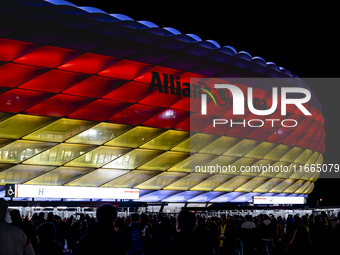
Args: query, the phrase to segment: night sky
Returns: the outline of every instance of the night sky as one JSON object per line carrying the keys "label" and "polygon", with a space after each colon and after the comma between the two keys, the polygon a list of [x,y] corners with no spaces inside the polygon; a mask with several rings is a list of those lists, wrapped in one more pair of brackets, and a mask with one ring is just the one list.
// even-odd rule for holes
{"label": "night sky", "polygon": [[[79,6],[88,6],[100,8],[108,13],[124,14],[137,21],[150,21],[161,27],[171,27],[177,29],[183,34],[195,34],[203,40],[214,40],[221,46],[232,46],[238,51],[246,51],[253,57],[257,56],[261,57],[267,62],[273,62],[277,65],[286,69],[302,78],[339,78],[339,42],[338,35],[340,26],[335,12],[336,6],[310,5],[299,8],[284,2],[280,2],[267,8],[263,5],[255,4],[249,5],[241,0],[234,3],[226,0],[224,5],[219,1],[205,1],[190,5],[182,1],[155,1],[151,2],[141,1],[136,2],[128,1],[99,0],[93,1],[71,0],[71,2]],[[339,120],[338,105],[340,93],[340,80],[333,80],[327,79],[327,84],[309,84],[323,106],[323,114],[325,118],[326,140],[326,151],[324,155],[324,163],[339,164],[340,160],[338,145],[340,141],[339,136]],[[340,205],[340,198],[338,194],[340,190],[340,172],[332,178],[318,180],[313,191],[309,196],[308,203],[312,205],[316,203],[317,198],[322,198],[320,205]]]}

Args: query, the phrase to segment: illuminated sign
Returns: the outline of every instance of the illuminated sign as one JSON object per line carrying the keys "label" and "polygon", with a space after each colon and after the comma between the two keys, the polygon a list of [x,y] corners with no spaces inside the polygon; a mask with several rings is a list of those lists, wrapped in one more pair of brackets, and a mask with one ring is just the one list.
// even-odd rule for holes
{"label": "illuminated sign", "polygon": [[253,196],[253,204],[305,204],[305,197],[273,197],[257,196]]}
{"label": "illuminated sign", "polygon": [[46,186],[36,185],[6,184],[6,196],[13,197],[21,197],[44,198],[57,198],[90,199],[139,199],[139,189],[117,188],[91,187],[60,186]]}

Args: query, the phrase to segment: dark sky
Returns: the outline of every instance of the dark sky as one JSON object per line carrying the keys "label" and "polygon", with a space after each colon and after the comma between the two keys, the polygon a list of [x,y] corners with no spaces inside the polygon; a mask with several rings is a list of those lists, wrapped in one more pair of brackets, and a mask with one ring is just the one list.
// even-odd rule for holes
{"label": "dark sky", "polygon": [[[335,14],[336,6],[311,5],[299,7],[282,2],[269,6],[254,4],[250,5],[246,2],[218,1],[204,1],[189,5],[182,1],[140,1],[136,2],[128,1],[99,0],[93,1],[71,0],[75,5],[97,7],[109,13],[124,14],[137,21],[143,20],[150,21],[161,27],[172,27],[184,34],[196,34],[203,40],[214,40],[222,46],[232,46],[238,51],[247,51],[252,57],[259,56],[268,62],[272,62],[288,70],[302,78],[339,78],[339,42],[338,36],[339,30],[339,23]],[[338,115],[338,97],[340,90],[337,80],[328,79],[326,83],[310,85],[323,106],[323,113],[325,117],[326,141],[326,151],[324,155],[324,163],[340,164],[339,155]],[[319,179],[316,183],[315,188],[308,201],[312,205],[318,197],[323,199],[323,205],[340,205],[340,197],[336,194],[340,193],[340,173],[333,178]]]}

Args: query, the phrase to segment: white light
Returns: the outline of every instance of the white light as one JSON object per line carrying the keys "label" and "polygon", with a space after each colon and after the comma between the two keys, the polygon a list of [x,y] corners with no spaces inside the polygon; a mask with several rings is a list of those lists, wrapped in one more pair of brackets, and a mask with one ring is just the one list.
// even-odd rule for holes
{"label": "white light", "polygon": [[253,199],[253,203],[256,204],[305,204],[305,198],[303,197],[282,197],[274,196],[276,197],[270,196],[272,197],[258,196],[254,196]]}
{"label": "white light", "polygon": [[86,199],[139,199],[139,189],[115,188],[93,187],[86,187],[64,186],[51,186],[29,185],[24,185],[18,184],[15,186],[16,192],[15,190],[16,196],[14,197],[21,197],[44,198],[63,198]]}

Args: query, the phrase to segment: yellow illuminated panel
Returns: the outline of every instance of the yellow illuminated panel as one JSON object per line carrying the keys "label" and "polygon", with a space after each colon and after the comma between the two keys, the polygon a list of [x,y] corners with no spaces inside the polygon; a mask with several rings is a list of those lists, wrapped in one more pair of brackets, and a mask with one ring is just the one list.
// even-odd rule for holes
{"label": "yellow illuminated panel", "polygon": [[66,184],[66,186],[99,186],[120,176],[130,171],[128,170],[124,170],[104,169],[98,169],[96,170],[78,178]]}
{"label": "yellow illuminated panel", "polygon": [[39,154],[31,158],[24,162],[24,164],[50,165],[61,165],[81,155],[94,148],[94,146],[90,145],[68,144],[60,144]]}
{"label": "yellow illuminated panel", "polygon": [[284,193],[293,193],[305,183],[305,181],[301,180],[299,180],[293,184],[287,188],[287,189],[282,192]]}
{"label": "yellow illuminated panel", "polygon": [[7,183],[13,183],[20,184],[41,174],[49,171],[55,168],[56,167],[50,166],[39,166],[21,165],[17,165],[4,171],[0,172],[0,185],[4,185]]}
{"label": "yellow illuminated panel", "polygon": [[306,164],[310,165],[312,164],[316,164],[317,161],[319,157],[319,154],[316,150],[312,155],[307,161]]}
{"label": "yellow illuminated panel", "polygon": [[266,160],[270,160],[277,161],[285,154],[286,154],[291,147],[287,145],[280,144],[279,146],[278,146],[274,149],[268,154],[263,158]]}
{"label": "yellow illuminated panel", "polygon": [[114,138],[115,138],[124,132],[134,127],[132,126],[120,124],[116,124],[106,123],[102,122],[95,126],[82,132],[75,136],[67,140],[66,142],[73,143],[78,143],[89,144],[100,145]]}
{"label": "yellow illuminated panel", "polygon": [[81,176],[88,173],[89,172],[94,170],[90,168],[65,167],[60,167],[55,169],[37,177],[25,183],[25,184],[40,185],[63,185],[67,182],[73,179]]}
{"label": "yellow illuminated panel", "polygon": [[308,188],[311,182],[309,181],[308,181],[304,183],[299,189],[294,192],[300,194],[306,193],[305,192]]}
{"label": "yellow illuminated panel", "polygon": [[[314,163],[316,167],[318,167],[316,166],[322,167],[323,162],[323,158],[322,154],[319,154],[319,155],[315,163]],[[309,180],[311,181],[315,181],[319,178],[320,174],[320,172],[315,172],[310,178]]]}
{"label": "yellow illuminated panel", "polygon": [[266,182],[268,179],[269,178],[258,177],[250,179],[248,182],[247,182],[241,186],[236,189],[235,191],[238,192],[250,192],[257,188],[259,186]]}
{"label": "yellow illuminated panel", "polygon": [[237,176],[232,179],[228,181],[224,184],[214,190],[215,191],[226,191],[230,192],[235,190],[250,180],[252,179],[249,177],[245,177]]}
{"label": "yellow illuminated panel", "polygon": [[126,188],[133,188],[139,184],[146,181],[160,173],[156,171],[151,171],[133,170],[135,171],[130,171],[130,172],[107,183],[101,186],[103,187],[107,187]]}
{"label": "yellow illuminated panel", "polygon": [[[238,160],[240,158],[235,157],[221,156],[219,156],[207,164],[203,166],[200,166],[198,169],[200,173],[204,173],[219,174],[217,173],[224,174],[228,174],[229,172],[230,167],[228,168],[231,164]],[[230,174],[238,174],[237,172],[233,172]]]}
{"label": "yellow illuminated panel", "polygon": [[272,188],[269,192],[272,193],[281,193],[294,183],[296,180],[291,179],[287,179],[280,183],[276,186]]}
{"label": "yellow illuminated panel", "polygon": [[309,186],[304,192],[304,194],[309,194],[313,191],[314,187],[314,182],[312,182],[312,184],[311,182]]}
{"label": "yellow illuminated panel", "polygon": [[316,162],[314,163],[317,164],[323,164],[323,158],[322,154],[319,154],[319,156]]}
{"label": "yellow illuminated panel", "polygon": [[136,188],[143,189],[149,189],[158,190],[163,188],[180,179],[187,175],[187,173],[173,172],[164,172],[148,180],[146,180],[137,186],[136,187]]}
{"label": "yellow illuminated panel", "polygon": [[321,173],[317,172],[312,175],[312,176],[309,180],[311,181],[315,181],[319,178],[320,174]]}
{"label": "yellow illuminated panel", "polygon": [[164,152],[161,151],[151,150],[138,149],[136,149],[118,158],[104,166],[104,168],[108,168],[127,169],[134,169],[138,167],[157,156]]}
{"label": "yellow illuminated panel", "polygon": [[11,143],[1,148],[0,149],[0,162],[3,163],[18,163],[27,159],[57,144],[56,143],[40,142],[30,141],[18,140],[16,141]]}
{"label": "yellow illuminated panel", "polygon": [[281,166],[281,164],[284,168],[284,170],[279,172],[275,177],[280,178],[291,178],[292,174],[299,170],[298,169],[299,165],[292,163],[292,164],[285,162],[277,162],[276,165]]}
{"label": "yellow illuminated panel", "polygon": [[86,153],[66,164],[64,165],[69,166],[90,167],[100,167],[125,154],[132,150],[129,148],[111,147],[105,146],[101,146],[97,148]]}
{"label": "yellow illuminated panel", "polygon": [[209,174],[204,174],[192,173],[187,176],[166,187],[162,188],[165,190],[187,190],[198,184],[203,181],[207,180],[207,179],[212,176]]}
{"label": "yellow illuminated panel", "polygon": [[302,153],[295,159],[294,163],[301,164],[305,164],[309,158],[310,158],[313,153],[313,151],[309,149],[307,149]]}
{"label": "yellow illuminated panel", "polygon": [[224,153],[229,149],[236,144],[241,140],[240,138],[230,137],[221,137],[200,151],[199,153],[208,154],[222,155]]}
{"label": "yellow illuminated panel", "polygon": [[244,139],[236,145],[223,154],[223,155],[230,156],[242,157],[252,150],[254,148],[260,143],[259,141]]}
{"label": "yellow illuminated panel", "polygon": [[207,134],[198,133],[196,134],[191,136],[191,137],[184,141],[179,144],[172,149],[171,150],[184,152],[188,152],[195,153],[197,152],[211,143],[219,137],[217,135],[213,135]]}
{"label": "yellow illuminated panel", "polygon": [[106,143],[104,144],[110,146],[130,147],[135,148],[145,143],[154,137],[164,132],[164,130],[157,128],[144,127],[140,127],[138,126],[113,139]]}
{"label": "yellow illuminated panel", "polygon": [[139,147],[142,148],[149,149],[164,150],[168,150],[190,136],[190,132],[178,131],[173,130],[169,130],[164,133],[158,136],[145,144]]}
{"label": "yellow illuminated panel", "polygon": [[280,160],[281,161],[290,162],[294,162],[295,159],[301,154],[304,149],[297,147],[295,147],[293,148],[284,155]]}
{"label": "yellow illuminated panel", "polygon": [[61,142],[77,134],[94,125],[94,122],[81,120],[67,119],[58,119],[58,120],[24,137],[23,139],[34,140],[44,141]]}
{"label": "yellow illuminated panel", "polygon": [[220,186],[224,183],[233,178],[235,177],[232,175],[211,175],[211,177],[205,181],[201,182],[189,190],[206,191],[210,191]]}
{"label": "yellow illuminated panel", "polygon": [[246,169],[242,172],[240,172],[240,175],[252,176],[256,176],[260,175],[263,171],[263,167],[267,167],[274,164],[274,161],[264,160],[260,160],[252,164],[248,166],[250,167],[244,168]]}
{"label": "yellow illuminated panel", "polygon": [[[269,167],[267,164],[267,169],[264,169],[262,166],[262,171],[260,175],[258,176],[265,177],[274,177],[287,178],[291,175],[291,171],[292,173],[293,171],[292,167],[291,169],[288,168],[290,164],[286,162],[276,162],[272,164],[271,163]],[[288,172],[285,172],[286,171]]]}
{"label": "yellow illuminated panel", "polygon": [[[303,165],[292,163],[291,166],[292,164],[292,169],[293,169],[295,170],[291,172],[293,173],[288,177],[291,179],[300,179],[308,172],[304,169],[304,165]],[[299,167],[302,166],[301,168]]]}
{"label": "yellow illuminated panel", "polygon": [[[310,180],[315,175],[315,171],[313,172],[307,172],[300,178],[303,180]],[[316,168],[317,167],[313,168],[316,169]]]}
{"label": "yellow illuminated panel", "polygon": [[[235,162],[231,165],[231,169],[229,173],[230,174],[235,174],[239,175],[241,173],[246,171],[246,166],[250,166],[254,164],[254,163],[259,160],[255,159],[245,158],[241,158]],[[236,169],[236,173],[235,171],[234,169]],[[252,174],[248,175],[251,176],[251,175]],[[245,173],[244,175],[246,175]]]}
{"label": "yellow illuminated panel", "polygon": [[181,162],[168,170],[169,171],[173,171],[186,172],[195,171],[197,170],[199,166],[203,166],[207,164],[211,161],[217,157],[213,155],[197,154],[195,154],[186,159]]}
{"label": "yellow illuminated panel", "polygon": [[0,122],[0,138],[5,138],[18,139],[31,132],[47,124],[53,120],[53,118],[51,117],[37,116],[17,114],[5,120]]}
{"label": "yellow illuminated panel", "polygon": [[141,166],[137,169],[146,170],[165,171],[167,170],[176,164],[184,160],[189,157],[189,153],[184,153],[178,152],[168,151],[155,158]]}
{"label": "yellow illuminated panel", "polygon": [[262,142],[261,144],[257,146],[257,147],[247,154],[246,153],[245,157],[261,159],[263,158],[274,149],[277,145],[277,144],[266,142]]}
{"label": "yellow illuminated panel", "polygon": [[265,193],[270,191],[271,190],[283,181],[284,181],[284,179],[274,178],[273,178],[269,180],[260,186],[253,190],[253,192],[258,192]]}

